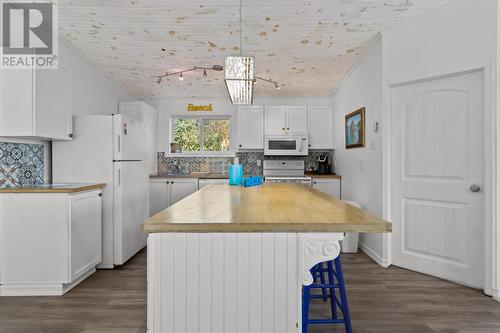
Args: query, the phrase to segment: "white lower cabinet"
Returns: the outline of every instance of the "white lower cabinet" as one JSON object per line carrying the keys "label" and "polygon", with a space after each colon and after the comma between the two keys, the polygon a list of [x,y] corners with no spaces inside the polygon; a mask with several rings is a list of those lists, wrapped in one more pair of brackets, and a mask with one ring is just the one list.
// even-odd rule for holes
{"label": "white lower cabinet", "polygon": [[313,188],[314,188],[336,198],[341,199],[341,180],[337,178],[313,178]]}
{"label": "white lower cabinet", "polygon": [[152,216],[163,210],[198,190],[198,179],[194,178],[154,178],[150,180],[150,216]]}
{"label": "white lower cabinet", "polygon": [[24,296],[63,295],[94,272],[96,265],[102,261],[102,205],[101,190],[72,193],[0,193],[0,264],[0,296]]}

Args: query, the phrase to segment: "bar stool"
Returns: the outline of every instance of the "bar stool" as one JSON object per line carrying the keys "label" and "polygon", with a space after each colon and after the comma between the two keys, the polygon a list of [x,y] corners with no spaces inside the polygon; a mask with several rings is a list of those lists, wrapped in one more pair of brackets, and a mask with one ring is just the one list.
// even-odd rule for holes
{"label": "bar stool", "polygon": [[[302,333],[308,333],[308,325],[313,324],[344,324],[346,333],[352,333],[352,328],[344,279],[340,256],[333,260],[318,264],[310,270],[315,282],[309,286],[303,286],[302,315]],[[315,298],[320,298],[325,301],[329,299],[331,306],[331,319],[309,319],[309,310],[310,300]],[[311,295],[311,291],[315,289],[321,289],[321,295]],[[342,317],[340,318],[337,308],[341,311]]]}

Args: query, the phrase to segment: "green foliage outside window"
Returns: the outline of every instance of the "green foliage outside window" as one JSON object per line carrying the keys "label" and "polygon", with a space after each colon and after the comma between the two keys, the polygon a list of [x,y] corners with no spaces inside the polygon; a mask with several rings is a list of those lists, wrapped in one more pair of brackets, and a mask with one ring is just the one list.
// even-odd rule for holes
{"label": "green foliage outside window", "polygon": [[229,151],[230,147],[230,123],[229,119],[204,119],[204,151]]}
{"label": "green foliage outside window", "polygon": [[177,118],[174,122],[174,142],[180,144],[183,152],[193,152],[202,151],[221,152],[230,150],[230,119],[212,119],[190,118]]}
{"label": "green foliage outside window", "polygon": [[200,119],[176,119],[174,129],[174,142],[179,143],[184,151],[200,151]]}

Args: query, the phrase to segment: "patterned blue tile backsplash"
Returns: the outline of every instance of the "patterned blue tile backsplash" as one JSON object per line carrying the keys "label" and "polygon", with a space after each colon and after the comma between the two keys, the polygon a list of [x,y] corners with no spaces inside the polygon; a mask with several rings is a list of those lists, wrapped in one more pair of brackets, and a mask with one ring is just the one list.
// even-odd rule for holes
{"label": "patterned blue tile backsplash", "polygon": [[[188,173],[193,172],[220,173],[227,174],[229,171],[229,165],[233,162],[233,158],[227,157],[174,157],[166,156],[161,152],[157,154],[158,169],[158,173],[163,174],[182,172]],[[235,154],[239,159],[240,163],[244,166],[244,171],[246,175],[262,175],[262,166],[257,166],[257,160],[272,159],[295,160],[304,160],[306,169],[316,169],[318,164],[317,159],[319,155],[330,154],[326,151],[324,152],[310,152],[308,156],[264,156],[264,152],[239,152]]]}
{"label": "patterned blue tile backsplash", "polygon": [[40,184],[44,182],[44,146],[41,144],[28,144],[20,143],[0,142],[0,187],[9,187],[30,184]]}

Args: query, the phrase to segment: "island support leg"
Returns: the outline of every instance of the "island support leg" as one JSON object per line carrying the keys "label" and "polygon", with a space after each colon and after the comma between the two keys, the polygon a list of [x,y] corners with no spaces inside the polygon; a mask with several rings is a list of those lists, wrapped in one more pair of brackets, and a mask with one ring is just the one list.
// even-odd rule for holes
{"label": "island support leg", "polygon": [[318,263],[335,259],[340,253],[339,241],[343,239],[343,233],[153,233],[148,236],[148,332],[205,332],[298,333],[302,331],[302,286],[311,284],[314,280],[309,270]]}

